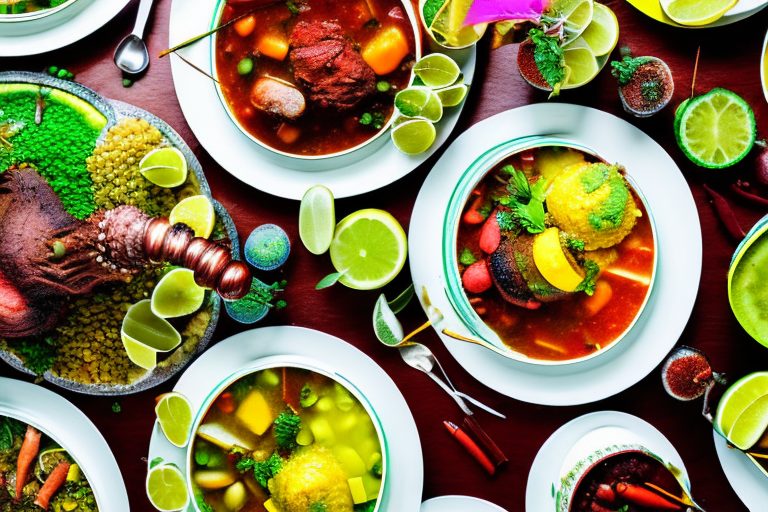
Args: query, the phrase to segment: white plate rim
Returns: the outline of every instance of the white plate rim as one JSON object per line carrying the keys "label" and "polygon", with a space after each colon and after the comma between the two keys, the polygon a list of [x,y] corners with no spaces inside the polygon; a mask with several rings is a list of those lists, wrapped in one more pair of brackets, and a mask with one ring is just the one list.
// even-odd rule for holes
{"label": "white plate rim", "polygon": [[[354,196],[382,188],[405,176],[422,164],[446,142],[458,121],[465,104],[447,110],[437,127],[437,140],[427,152],[414,156],[401,154],[383,134],[379,139],[379,148],[364,158],[346,165],[338,164],[332,159],[323,163],[297,162],[295,168],[287,168],[283,160],[277,159],[267,150],[259,146],[242,133],[229,118],[211,81],[173,55],[171,63],[174,87],[184,117],[200,143],[225,170],[246,184],[275,196],[299,200],[308,188],[316,184],[322,184],[331,189],[335,197],[342,198]],[[217,0],[174,0],[170,8],[169,46],[209,30],[211,16]],[[183,56],[207,72],[211,70],[209,37],[182,50]],[[476,51],[474,47],[449,53],[460,62],[466,83],[471,83],[475,73]],[[321,170],[308,170],[310,165],[334,166]]]}
{"label": "white plate rim", "polygon": [[688,480],[688,474],[681,457],[669,440],[656,427],[639,417],[619,411],[608,410],[589,413],[578,417],[566,423],[559,428],[546,440],[537,453],[529,471],[526,487],[526,512],[540,512],[548,510],[555,510],[555,487],[560,478],[562,460],[571,446],[587,433],[601,427],[612,426],[625,428],[643,439],[643,445],[651,451],[682,470],[686,480]]}
{"label": "white plate rim", "polygon": [[[381,510],[417,510],[421,502],[424,477],[422,453],[418,430],[408,405],[394,382],[375,361],[354,346],[330,334],[307,328],[291,326],[275,326],[252,329],[229,337],[209,349],[184,371],[173,389],[189,398],[194,411],[201,404],[211,388],[217,384],[220,377],[228,376],[256,359],[287,354],[319,360],[328,366],[336,368],[365,395],[377,414],[386,433],[390,467],[407,466],[408,470],[392,471],[386,483]],[[174,463],[186,474],[186,448],[179,449],[169,443],[155,421],[151,436],[147,461],[160,457],[167,463]],[[191,504],[186,509],[191,512],[195,509]],[[347,366],[341,366],[346,358]]]}
{"label": "white plate rim", "polygon": [[743,20],[759,12],[768,5],[768,0],[742,0],[717,20],[709,24],[701,26],[690,26],[680,25],[671,20],[668,23],[654,18],[649,15],[639,7],[627,0],[634,8],[644,15],[661,23],[678,28],[698,30],[729,25]]}
{"label": "white plate rim", "polygon": [[130,510],[127,492],[121,471],[111,450],[103,436],[89,418],[73,404],[61,396],[40,386],[9,378],[0,377],[0,416],[9,416],[36,425],[56,442],[66,449],[80,466],[92,489],[100,509],[112,512],[126,512]]}
{"label": "white plate rim", "polygon": [[675,344],[686,325],[695,303],[701,272],[702,250],[701,232],[697,209],[687,183],[674,162],[664,149],[646,134],[626,121],[605,112],[580,105],[539,103],[516,108],[493,116],[474,125],[455,140],[432,169],[416,199],[409,232],[410,266],[417,294],[425,307],[421,290],[427,289],[431,303],[443,313],[447,325],[455,325],[459,322],[445,294],[441,266],[433,263],[442,259],[442,226],[424,219],[435,218],[434,211],[444,212],[455,179],[485,150],[511,139],[535,135],[548,135],[589,147],[608,160],[623,163],[643,193],[656,220],[659,257],[656,282],[651,297],[636,326],[622,341],[603,356],[567,366],[532,366],[500,356],[486,349],[438,334],[450,352],[465,369],[484,385],[513,398],[542,405],[574,405],[588,403],[612,396],[635,384],[653,370]]}
{"label": "white plate rim", "polygon": [[[72,44],[89,35],[105,25],[126,7],[131,0],[82,0],[90,3],[80,8],[77,3],[67,8],[77,12],[68,19],[57,25],[41,31],[22,35],[4,35],[0,29],[0,57],[11,57],[35,55],[55,50]],[[31,20],[25,23],[45,23],[46,18]]]}
{"label": "white plate rim", "polygon": [[767,31],[763,42],[760,59],[759,66],[759,71],[761,79],[761,84],[764,98],[768,103],[768,64],[765,63],[768,59],[768,31]]}
{"label": "white plate rim", "polygon": [[446,495],[429,499],[422,503],[420,512],[450,512],[450,510],[465,512],[507,512],[506,509],[488,501],[475,497],[459,495]]}
{"label": "white plate rim", "polygon": [[766,485],[766,476],[738,449],[728,447],[727,440],[713,429],[713,437],[717,455],[721,466],[731,487],[742,502],[751,510],[760,510],[768,500],[768,485]]}

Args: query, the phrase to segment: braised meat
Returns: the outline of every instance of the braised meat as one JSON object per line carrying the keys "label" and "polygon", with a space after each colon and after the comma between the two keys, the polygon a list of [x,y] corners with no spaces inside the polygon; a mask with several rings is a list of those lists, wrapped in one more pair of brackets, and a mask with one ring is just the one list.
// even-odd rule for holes
{"label": "braised meat", "polygon": [[340,24],[335,21],[301,21],[296,24],[290,38],[290,59],[293,66],[295,79],[312,102],[324,108],[346,110],[354,107],[375,92],[376,77],[374,72],[346,37]]}

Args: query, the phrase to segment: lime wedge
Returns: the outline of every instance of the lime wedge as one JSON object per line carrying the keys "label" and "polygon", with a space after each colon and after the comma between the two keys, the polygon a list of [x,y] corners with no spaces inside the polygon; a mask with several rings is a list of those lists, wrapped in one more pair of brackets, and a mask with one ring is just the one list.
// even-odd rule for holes
{"label": "lime wedge", "polygon": [[299,235],[302,242],[310,253],[318,255],[325,253],[329,248],[332,241],[336,223],[334,198],[331,190],[321,185],[316,185],[307,190],[301,201],[299,213]]}
{"label": "lime wedge", "polygon": [[763,397],[768,395],[768,372],[757,372],[748,375],[735,382],[728,388],[719,401],[713,424],[716,430],[724,435],[730,432],[735,423],[737,418],[753,404]]}
{"label": "lime wedge", "polygon": [[41,451],[38,457],[38,463],[35,467],[35,477],[42,483],[44,483],[47,476],[59,463],[64,461],[71,462],[71,458],[67,454],[66,450],[58,446],[54,446]]}
{"label": "lime wedge", "polygon": [[139,164],[140,173],[149,181],[161,187],[169,188],[182,185],[186,180],[188,171],[187,162],[181,151],[174,147],[162,147],[151,151],[143,157]]}
{"label": "lime wedge", "polygon": [[754,402],[741,413],[736,419],[727,436],[727,438],[733,445],[742,450],[747,450],[757,443],[763,435],[768,427],[768,395],[760,398]]}
{"label": "lime wedge", "polygon": [[388,346],[396,346],[404,339],[404,333],[402,325],[391,308],[384,294],[381,294],[375,305],[373,316],[373,321],[374,331],[379,341]]}
{"label": "lime wedge", "polygon": [[555,0],[552,4],[548,12],[554,13],[556,17],[566,19],[563,25],[565,44],[568,44],[578,38],[586,29],[591,22],[593,17],[593,8],[594,4],[593,0]]}
{"label": "lime wedge", "polygon": [[435,91],[443,106],[444,107],[453,107],[459,105],[464,99],[468,91],[467,85],[463,84],[457,84],[441,89]]}
{"label": "lime wedge", "polygon": [[731,308],[736,318],[747,333],[764,346],[768,346],[768,309],[766,305],[768,301],[768,289],[765,285],[768,272],[768,235],[766,235],[766,224],[759,222],[750,232],[737,250],[728,274],[728,295]]}
{"label": "lime wedge", "polygon": [[592,21],[590,23],[580,36],[588,45],[596,57],[609,54],[617,46],[619,35],[619,26],[618,21],[614,13],[610,8],[603,4],[594,2]]}
{"label": "lime wedge", "polygon": [[428,87],[415,86],[411,86],[397,93],[395,97],[395,106],[400,114],[409,117],[422,117],[432,122],[437,122],[442,118],[443,112],[442,104],[436,93]]}
{"label": "lime wedge", "polygon": [[189,496],[185,479],[183,474],[176,466],[169,464],[161,464],[149,470],[146,482],[146,489],[148,498],[152,505],[158,510],[164,512],[178,511],[186,508],[189,501]]}
{"label": "lime wedge", "polygon": [[487,28],[487,24],[482,24],[471,26],[464,26],[463,22],[472,4],[472,0],[447,0],[438,12],[428,30],[438,43],[455,48],[460,48],[468,46],[478,41],[482,36]]}
{"label": "lime wedge", "polygon": [[720,18],[737,3],[738,0],[661,0],[660,2],[662,9],[669,18],[682,25],[695,26],[702,26],[712,23]]}
{"label": "lime wedge", "polygon": [[199,286],[194,280],[194,273],[190,269],[176,268],[167,273],[157,284],[153,291],[151,299],[151,311],[160,318],[172,318],[187,315],[195,312],[202,306],[205,296],[205,289]]}
{"label": "lime wedge", "polygon": [[451,58],[446,55],[439,53],[433,53],[422,58],[414,65],[413,71],[422,81],[427,86],[433,88],[441,88],[453,85],[462,73],[457,63]]}
{"label": "lime wedge", "polygon": [[595,57],[590,48],[581,40],[577,40],[572,44],[564,48],[564,62],[569,71],[565,84],[566,88],[573,88],[581,86],[589,82],[597,75],[600,70]]}
{"label": "lime wedge", "polygon": [[214,229],[216,218],[214,207],[210,199],[204,195],[196,195],[184,199],[177,204],[170,213],[169,220],[170,224],[182,223],[190,227],[194,232],[196,237],[208,238]]}
{"label": "lime wedge", "polygon": [[135,364],[147,370],[153,369],[156,365],[156,352],[167,352],[176,348],[181,342],[181,336],[170,323],[154,314],[151,309],[151,301],[146,299],[131,306],[124,317],[121,330],[121,339],[130,360]]}
{"label": "lime wedge", "polygon": [[753,110],[746,101],[736,94],[726,89],[716,88],[705,94],[691,99],[682,111],[675,135],[679,146],[688,158],[701,167],[717,169],[729,167],[741,161],[752,149],[756,138],[756,123]]}
{"label": "lime wedge", "polygon": [[434,125],[429,121],[425,119],[410,119],[394,126],[391,132],[391,137],[396,148],[406,154],[413,155],[422,153],[428,150],[434,142],[436,137],[436,131]]}
{"label": "lime wedge", "polygon": [[186,446],[189,441],[193,418],[191,405],[187,399],[179,393],[175,392],[172,392],[162,395],[155,408],[156,417],[164,434],[170,443],[176,446],[182,448]]}
{"label": "lime wedge", "polygon": [[386,211],[375,209],[365,209],[353,213],[346,217],[337,225],[335,235],[330,247],[331,260],[337,271],[344,273],[339,281],[350,288],[366,290],[380,288],[394,279],[404,266],[407,254],[407,238],[401,226],[395,218]]}

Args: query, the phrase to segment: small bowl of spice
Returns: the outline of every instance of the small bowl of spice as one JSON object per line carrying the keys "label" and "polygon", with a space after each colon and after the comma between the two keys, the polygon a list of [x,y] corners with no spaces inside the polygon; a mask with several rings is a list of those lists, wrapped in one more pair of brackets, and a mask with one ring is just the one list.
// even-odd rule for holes
{"label": "small bowl of spice", "polygon": [[671,101],[674,90],[674,83],[671,70],[665,62],[656,57],[650,56],[632,57],[628,50],[622,49],[622,61],[611,61],[612,74],[619,82],[619,96],[625,111],[639,118],[649,117],[662,110]]}

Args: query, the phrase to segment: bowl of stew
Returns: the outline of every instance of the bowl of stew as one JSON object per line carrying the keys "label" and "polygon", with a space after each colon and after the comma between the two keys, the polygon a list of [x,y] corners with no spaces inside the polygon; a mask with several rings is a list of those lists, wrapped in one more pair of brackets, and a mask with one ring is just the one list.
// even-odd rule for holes
{"label": "bowl of stew", "polygon": [[213,26],[229,24],[214,35],[211,57],[218,95],[232,122],[248,137],[285,165],[308,169],[342,165],[369,155],[387,140],[384,135],[393,121],[395,93],[411,84],[413,62],[421,56],[422,50],[418,21],[411,2],[406,0],[353,0],[346,2],[331,0],[299,0],[266,4],[262,1],[221,0],[215,12]]}
{"label": "bowl of stew", "polygon": [[439,330],[484,342],[506,357],[534,365],[563,365],[583,362],[604,354],[619,343],[636,325],[651,295],[657,267],[656,233],[652,214],[641,192],[631,178],[631,171],[607,162],[589,148],[563,140],[538,136],[509,141],[482,154],[463,174],[452,193],[443,223],[442,261],[448,299],[458,318],[457,325],[439,325]]}
{"label": "bowl of stew", "polygon": [[380,422],[365,396],[350,382],[330,368],[321,367],[314,361],[296,356],[276,356],[262,359],[230,376],[217,386],[204,402],[193,424],[193,436],[188,448],[187,469],[188,484],[197,511],[205,509],[203,503],[212,511],[247,510],[278,510],[282,512],[296,512],[315,509],[341,512],[366,511],[374,512],[380,510],[387,471],[387,446]]}
{"label": "bowl of stew", "polygon": [[30,21],[58,14],[79,0],[0,0],[0,23],[6,23]]}

